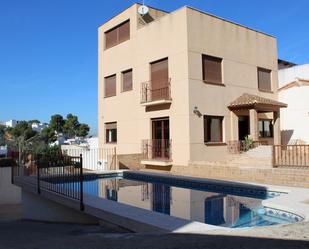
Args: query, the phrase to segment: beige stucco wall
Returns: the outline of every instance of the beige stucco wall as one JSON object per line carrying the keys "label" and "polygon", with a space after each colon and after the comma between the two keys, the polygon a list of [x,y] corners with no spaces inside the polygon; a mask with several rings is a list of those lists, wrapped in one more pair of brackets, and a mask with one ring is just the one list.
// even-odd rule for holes
{"label": "beige stucco wall", "polygon": [[[104,122],[117,122],[117,154],[135,154],[141,152],[141,140],[146,139],[151,139],[151,119],[159,117],[170,117],[170,136],[172,140],[172,153],[173,165],[187,165],[191,161],[209,161],[223,159],[227,152],[226,146],[208,146],[204,145],[203,120],[192,113],[195,105],[203,115],[224,115],[224,125],[223,134],[225,143],[237,136],[238,131],[236,126],[237,122],[231,119],[231,112],[227,109],[228,104],[244,93],[254,94],[269,98],[277,99],[276,94],[259,92],[257,80],[257,66],[272,69],[272,88],[275,93],[277,89],[277,54],[276,39],[272,37],[192,9],[184,7],[169,14],[155,15],[157,19],[144,27],[139,28],[137,11],[138,5],[134,5],[100,27],[99,32],[98,105],[99,135],[100,147],[109,147],[114,145],[104,145]],[[169,75],[171,79],[171,85],[172,103],[169,109],[148,112],[140,103],[140,83],[150,80],[149,63],[167,57],[169,61]],[[223,78],[225,86],[206,85],[202,80],[202,53],[223,58]],[[117,25],[130,18],[130,29],[131,35],[130,40],[104,51],[104,32]],[[103,98],[104,77],[117,73],[117,93],[116,97]],[[128,92],[121,92],[121,72],[133,67],[133,90]]]}
{"label": "beige stucco wall", "polygon": [[[204,144],[203,129],[203,117],[199,117],[193,114],[193,110],[195,105],[203,115],[209,115],[224,116],[223,125],[223,138],[224,142],[235,139],[236,135],[232,136],[233,133],[238,134],[238,125],[232,126],[231,113],[227,107],[230,103],[244,93],[252,94],[274,99],[278,99],[276,95],[271,93],[263,93],[258,90],[257,67],[262,67],[272,70],[272,89],[275,93],[278,87],[277,72],[277,54],[276,39],[272,37],[212,16],[200,12],[192,9],[188,8],[188,42],[189,64],[189,93],[190,127],[190,161],[210,161],[223,159],[227,152],[226,146],[208,146]],[[221,86],[206,84],[202,81],[202,54],[205,54],[223,58],[222,66],[223,80],[225,86]]]}
{"label": "beige stucco wall", "polygon": [[[104,144],[104,123],[117,121],[117,154],[141,153],[141,143],[143,139],[151,139],[151,119],[159,117],[170,117],[170,136],[173,140],[172,149],[174,163],[182,165],[188,161],[189,151],[188,95],[187,45],[186,34],[186,10],[184,9],[162,17],[149,24],[143,28],[137,29],[137,4],[133,6],[99,28],[99,83],[98,87],[99,91],[99,132],[100,146],[112,146]],[[169,69],[169,75],[171,79],[172,98],[173,102],[169,109],[146,112],[146,108],[140,105],[140,87],[141,83],[150,80],[150,67],[148,63],[168,57]],[[104,31],[130,18],[131,34],[130,40],[104,51]],[[108,98],[103,98],[103,89],[104,77],[117,73],[117,96]],[[128,92],[121,93],[121,71],[133,68],[133,90]]]}

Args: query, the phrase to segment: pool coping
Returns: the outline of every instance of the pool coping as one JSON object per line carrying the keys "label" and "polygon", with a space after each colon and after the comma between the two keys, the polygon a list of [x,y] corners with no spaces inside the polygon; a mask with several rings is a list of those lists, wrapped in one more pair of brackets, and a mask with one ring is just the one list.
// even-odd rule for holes
{"label": "pool coping", "polygon": [[[135,232],[150,232],[197,233],[206,233],[211,230],[226,230],[226,231],[238,229],[255,229],[253,228],[232,228],[216,226],[194,221],[187,220],[143,209],[126,204],[108,200],[98,197],[84,194],[84,202],[85,208],[84,212],[101,220],[109,222],[125,228]],[[299,196],[305,193],[299,193],[299,188],[281,187],[279,188],[288,194],[261,201],[267,207],[280,209],[281,210],[294,213],[303,217],[307,221],[309,217],[309,206],[298,202],[303,198]],[[170,175],[145,172],[129,171],[137,174],[161,176],[169,178],[180,179],[197,180],[206,183],[210,181],[222,184],[223,183],[238,186],[251,185],[266,188],[272,191],[277,188],[269,185],[261,184],[254,184],[250,183],[225,181],[210,179]],[[50,191],[42,189],[41,196],[61,204],[79,210],[79,201],[71,199]],[[37,193],[36,182],[34,178],[16,179],[16,184],[31,192]],[[121,175],[123,171],[116,171],[115,175]],[[294,194],[293,201],[286,201],[291,199],[291,194]],[[102,174],[102,172],[91,172],[95,174]]]}

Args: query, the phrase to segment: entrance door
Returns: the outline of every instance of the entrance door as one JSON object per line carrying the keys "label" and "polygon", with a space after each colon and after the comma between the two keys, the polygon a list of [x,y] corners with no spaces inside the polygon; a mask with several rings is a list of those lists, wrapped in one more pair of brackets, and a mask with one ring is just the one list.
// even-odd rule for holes
{"label": "entrance door", "polygon": [[170,137],[169,132],[169,119],[167,118],[168,119],[153,120],[152,123],[152,152],[153,158],[158,158],[169,159],[170,154],[169,151],[169,145],[170,147],[169,141]]}
{"label": "entrance door", "polygon": [[168,73],[168,59],[164,59],[153,63],[151,63],[151,101],[165,99],[168,97],[168,82],[169,78]]}
{"label": "entrance door", "polygon": [[238,119],[239,119],[238,123],[239,135],[239,140],[245,140],[245,137],[249,135],[250,131],[249,130],[249,116],[239,116]]}

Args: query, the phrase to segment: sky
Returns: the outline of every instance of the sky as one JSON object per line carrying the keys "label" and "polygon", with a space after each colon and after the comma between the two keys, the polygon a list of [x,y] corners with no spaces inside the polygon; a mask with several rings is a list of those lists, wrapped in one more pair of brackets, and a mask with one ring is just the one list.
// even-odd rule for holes
{"label": "sky", "polygon": [[[0,121],[12,119],[23,120],[38,119],[42,122],[49,122],[50,116],[57,113],[65,116],[69,113],[73,113],[79,117],[80,122],[88,123],[91,127],[91,133],[96,135],[97,129],[97,30],[100,25],[135,2],[130,0],[4,0],[0,0]],[[145,0],[145,4],[154,7],[168,11],[172,11],[186,5],[191,6],[224,18],[275,36],[278,40],[278,50],[279,58],[301,64],[309,63],[309,0],[161,0]]]}

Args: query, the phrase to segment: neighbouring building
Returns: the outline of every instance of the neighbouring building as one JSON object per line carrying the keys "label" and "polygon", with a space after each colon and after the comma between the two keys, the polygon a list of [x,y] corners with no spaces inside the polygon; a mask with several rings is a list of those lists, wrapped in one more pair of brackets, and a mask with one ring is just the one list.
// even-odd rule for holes
{"label": "neighbouring building", "polygon": [[292,62],[287,61],[280,59],[278,59],[278,68],[279,70],[284,69],[290,68],[296,66],[296,64]]}
{"label": "neighbouring building", "polygon": [[185,166],[195,162],[213,161],[220,160],[228,156],[230,150],[248,135],[255,141],[267,144],[281,144],[280,121],[280,108],[286,107],[286,104],[279,102],[277,93],[278,83],[277,39],[272,36],[186,6],[169,13],[151,7],[146,15],[138,14],[139,4],[134,4],[99,27],[98,36],[98,109],[99,146],[105,148],[116,146],[120,165],[129,166],[140,163],[149,167],[163,168],[167,166],[178,165]]}
{"label": "neighbouring building", "polygon": [[10,120],[3,122],[0,123],[1,124],[7,127],[14,128],[15,128],[19,121],[18,121],[14,119],[13,119],[11,120]]}
{"label": "neighbouring building", "polygon": [[31,124],[31,126],[32,130],[33,130],[37,132],[41,132],[43,129],[48,127],[48,124],[46,123],[37,123],[35,122]]}
{"label": "neighbouring building", "polygon": [[7,145],[3,146],[0,146],[0,158],[3,157],[7,157],[8,151]]}
{"label": "neighbouring building", "polygon": [[309,103],[308,99],[309,93],[309,64],[301,65],[294,65],[293,66],[279,70],[279,87],[278,92],[280,101],[282,101],[288,104],[288,108],[281,110],[282,143],[286,144],[309,143],[309,134],[308,130],[309,124]]}

